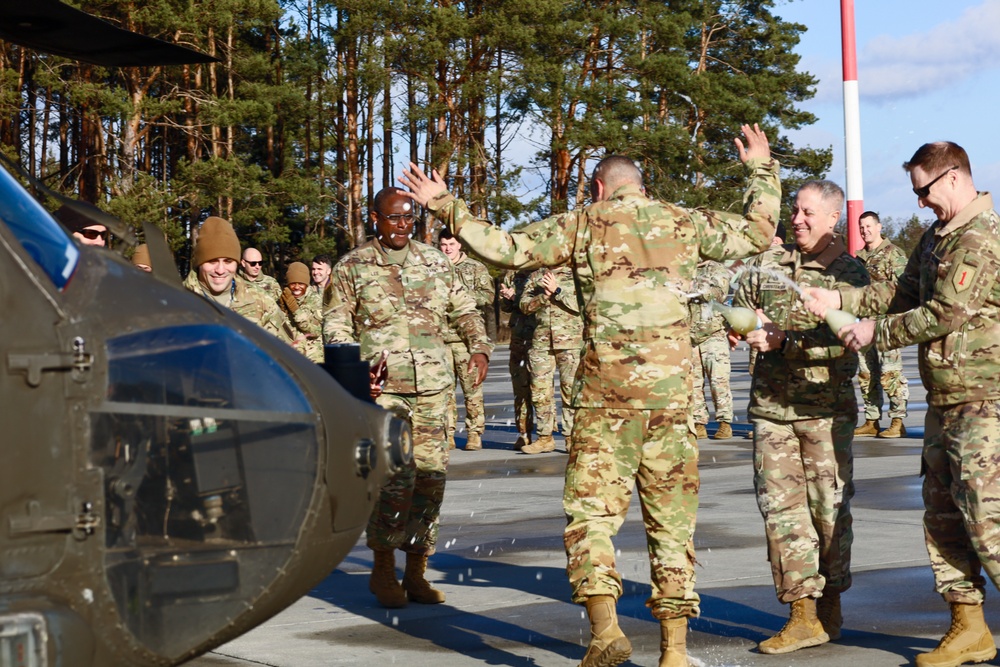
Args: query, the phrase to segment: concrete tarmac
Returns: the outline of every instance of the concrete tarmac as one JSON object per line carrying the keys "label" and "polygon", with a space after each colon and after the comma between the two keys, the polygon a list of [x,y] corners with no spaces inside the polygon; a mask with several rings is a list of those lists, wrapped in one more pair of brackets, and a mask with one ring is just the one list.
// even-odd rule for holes
{"label": "concrete tarmac", "polygon": [[[389,610],[380,607],[367,589],[372,554],[361,542],[326,580],[287,610],[251,632],[187,664],[200,667],[374,665],[441,667],[478,665],[575,667],[584,655],[590,632],[582,607],[570,603],[561,533],[565,524],[561,504],[565,449],[558,436],[556,452],[531,456],[513,452],[514,430],[506,347],[496,349],[486,384],[487,427],[481,452],[453,451],[436,555],[431,557],[428,578],[448,595],[446,603]],[[783,667],[787,665],[885,667],[913,664],[915,654],[932,649],[949,626],[948,607],[936,593],[923,542],[919,465],[926,402],[918,377],[914,348],[904,351],[904,369],[911,391],[907,438],[892,440],[864,437],[855,439],[853,587],[843,595],[844,629],[839,641],[775,657],[756,653],[756,644],[782,628],[789,609],[775,599],[762,526],[752,487],[752,443],[743,438],[749,381],[746,348],[733,352],[732,384],[739,423],[734,439],[700,441],[701,500],[695,541],[701,616],[691,621],[688,646],[693,665]],[[649,593],[649,567],[637,498],[616,541],[625,591],[619,603],[620,623],[634,645],[629,666],[656,666],[659,656],[659,627],[644,605]],[[992,628],[1000,628],[1000,610],[988,600],[985,613]]]}

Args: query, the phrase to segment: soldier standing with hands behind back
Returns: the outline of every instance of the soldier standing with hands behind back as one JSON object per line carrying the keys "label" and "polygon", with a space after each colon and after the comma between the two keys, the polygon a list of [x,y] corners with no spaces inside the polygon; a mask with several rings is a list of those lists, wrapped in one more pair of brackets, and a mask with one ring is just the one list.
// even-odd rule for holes
{"label": "soldier standing with hands behind back", "polygon": [[584,352],[574,388],[575,422],[563,497],[567,521],[564,538],[574,602],[586,605],[592,636],[581,667],[619,665],[631,656],[631,644],[617,623],[616,603],[623,590],[612,540],[625,519],[634,486],[639,490],[651,564],[652,592],[647,604],[661,624],[661,667],[687,667],[686,640],[687,618],[698,614],[700,600],[694,590],[694,530],[698,488],[697,447],[689,411],[691,355],[687,307],[682,295],[689,292],[699,257],[721,259],[744,257],[766,248],[774,232],[780,200],[779,164],[771,159],[767,136],[757,127],[742,126],[747,146],[734,140],[749,177],[742,214],[684,208],[647,198],[639,169],[627,156],[607,156],[596,166],[591,181],[591,204],[509,233],[476,218],[451,194],[438,173],[427,176],[413,163],[399,180],[412,189],[411,198],[427,207],[485,261],[510,268],[570,265],[584,306]]}

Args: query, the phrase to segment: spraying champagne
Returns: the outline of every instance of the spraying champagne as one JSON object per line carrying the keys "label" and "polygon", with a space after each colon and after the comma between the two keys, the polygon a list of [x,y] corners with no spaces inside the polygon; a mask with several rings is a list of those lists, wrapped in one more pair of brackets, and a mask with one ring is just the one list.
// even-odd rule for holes
{"label": "spraying champagne", "polygon": [[748,308],[728,306],[713,300],[711,303],[713,309],[720,313],[734,331],[744,336],[750,332],[763,327],[763,323],[757,315],[755,311]]}

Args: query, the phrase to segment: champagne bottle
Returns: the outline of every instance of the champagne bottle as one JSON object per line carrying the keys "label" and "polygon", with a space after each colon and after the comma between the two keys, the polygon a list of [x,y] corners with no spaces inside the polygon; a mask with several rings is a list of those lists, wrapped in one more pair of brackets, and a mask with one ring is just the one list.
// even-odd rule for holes
{"label": "champagne bottle", "polygon": [[830,328],[835,334],[839,334],[840,329],[848,325],[856,323],[860,320],[853,314],[840,309],[828,308],[825,314],[825,320]]}
{"label": "champagne bottle", "polygon": [[762,328],[763,324],[755,311],[748,308],[727,306],[713,300],[711,303],[713,309],[720,313],[729,324],[733,330],[741,335],[745,335],[754,330]]}

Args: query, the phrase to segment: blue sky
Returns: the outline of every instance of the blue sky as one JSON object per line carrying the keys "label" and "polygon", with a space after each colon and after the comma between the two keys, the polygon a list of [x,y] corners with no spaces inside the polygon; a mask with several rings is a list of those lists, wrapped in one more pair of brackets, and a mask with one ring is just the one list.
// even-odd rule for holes
{"label": "blue sky", "polygon": [[[997,192],[1000,179],[1000,8],[1000,0],[906,0],[855,0],[864,207],[903,222],[915,213],[922,219],[933,219],[933,212],[918,208],[908,177],[901,166],[923,142],[939,140],[954,140],[969,153],[977,189]],[[834,162],[828,178],[846,186],[841,55],[840,2],[833,0],[779,0],[773,14],[808,27],[796,51],[803,57],[799,67],[820,79],[815,98],[801,106],[820,118],[817,123],[789,135],[797,145],[833,146]]]}

